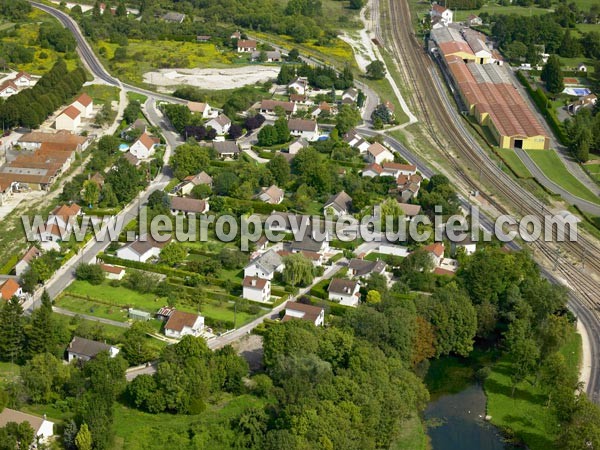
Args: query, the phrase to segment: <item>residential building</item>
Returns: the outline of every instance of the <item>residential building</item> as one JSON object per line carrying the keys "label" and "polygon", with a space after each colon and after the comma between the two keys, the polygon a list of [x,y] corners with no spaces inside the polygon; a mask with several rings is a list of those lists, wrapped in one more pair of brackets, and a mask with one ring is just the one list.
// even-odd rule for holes
{"label": "residential building", "polygon": [[129,152],[134,156],[139,159],[146,159],[154,154],[155,147],[158,142],[147,134],[143,133],[130,147]]}
{"label": "residential building", "polygon": [[74,360],[89,361],[102,352],[107,351],[111,358],[113,358],[119,353],[120,349],[105,343],[87,339],[81,337],[75,336],[70,343],[66,350],[67,356],[67,361],[70,362]]}
{"label": "residential building", "polygon": [[422,213],[421,212],[421,205],[411,204],[407,203],[399,202],[399,205],[408,221]]}
{"label": "residential building", "polygon": [[344,137],[344,141],[349,145],[354,148],[358,149],[361,154],[366,153],[371,144],[359,135],[355,130],[350,130]]}
{"label": "residential building", "polygon": [[349,263],[348,268],[348,272],[351,277],[363,278],[371,275],[372,274],[383,274],[386,269],[386,262],[379,260],[373,261],[355,258],[353,258]]}
{"label": "residential building", "polygon": [[[264,62],[281,62],[282,58],[281,53],[277,50],[272,51],[264,51]],[[251,58],[252,61],[260,61],[263,54],[263,51],[252,51]]]}
{"label": "residential building", "polygon": [[71,104],[79,110],[83,118],[91,118],[93,115],[93,100],[87,93],[83,93]]}
{"label": "residential building", "polygon": [[447,26],[453,22],[453,11],[445,7],[438,4],[434,4],[431,9],[430,14],[432,21],[436,20],[436,19],[440,21],[442,25]]}
{"label": "residential building", "polygon": [[55,123],[55,128],[58,130],[62,130],[73,131],[77,129],[81,126],[81,119],[82,115],[79,109],[72,105],[70,105],[61,112],[57,117]]}
{"label": "residential building", "polygon": [[263,187],[259,193],[255,197],[260,200],[267,203],[272,204],[279,204],[283,201],[284,197],[284,191],[275,185],[271,185],[271,186],[267,188]]}
{"label": "residential building", "polygon": [[101,269],[105,274],[106,278],[110,280],[122,280],[126,273],[126,269],[123,267],[107,264],[100,264]]}
{"label": "residential building", "polygon": [[258,44],[256,40],[245,40],[239,39],[237,43],[237,51],[240,53],[252,53],[256,51],[257,51],[257,46]]}
{"label": "residential building", "polygon": [[304,138],[300,137],[302,138],[298,138],[291,143],[288,148],[288,153],[292,155],[298,154],[297,153],[301,150],[309,146],[309,142]]}
{"label": "residential building", "polygon": [[65,204],[60,205],[50,212],[47,222],[49,224],[53,223],[57,225],[61,228],[67,230],[71,230],[76,222],[77,221],[77,217],[81,215],[82,211],[80,206],[74,203],[69,205]]}
{"label": "residential building", "polygon": [[212,188],[213,182],[213,178],[204,171],[201,171],[200,173],[186,177],[184,180],[189,182],[193,185],[196,186],[205,184]]}
{"label": "residential building", "polygon": [[22,72],[18,72],[16,76],[11,81],[19,88],[26,88],[31,87],[32,83],[32,78],[30,74],[20,71]]}
{"label": "residential building", "polygon": [[342,103],[355,103],[358,99],[358,90],[355,88],[350,88],[343,92],[342,97]]}
{"label": "residential building", "polygon": [[269,248],[266,252],[249,262],[249,264],[244,268],[244,277],[258,277],[262,279],[272,280],[276,272],[282,272],[284,268],[284,265],[281,257],[273,250]]}
{"label": "residential building", "polygon": [[116,250],[116,257],[126,260],[141,262],[145,262],[152,258],[158,258],[162,249],[169,241],[162,242],[158,242],[148,235],[144,235],[134,241],[127,244]]}
{"label": "residential building", "polygon": [[298,77],[287,85],[288,90],[294,92],[298,94],[303,95],[307,94],[308,90],[309,90],[308,79],[305,77]]}
{"label": "residential building", "polygon": [[[477,241],[473,240],[469,233],[467,232],[463,239],[457,241],[450,239],[451,245],[451,253],[454,257],[461,248],[467,256],[471,255],[475,253],[477,249]],[[460,234],[458,231],[456,234]]]}
{"label": "residential building", "polygon": [[33,430],[34,434],[33,442],[29,443],[21,442],[19,448],[26,448],[33,449],[38,448],[37,446],[38,442],[44,445],[46,444],[50,444],[50,439],[54,434],[54,423],[48,420],[44,417],[41,417],[8,408],[4,408],[0,414],[0,427],[4,428],[7,424],[12,423],[21,424],[27,422]]}
{"label": "residential building", "polygon": [[316,326],[323,326],[325,313],[324,308],[297,302],[287,301],[285,309],[285,314],[281,322],[285,322],[296,319],[308,321],[312,323]]}
{"label": "residential building", "polygon": [[184,21],[185,17],[185,14],[176,12],[168,12],[162,16],[162,20],[169,22],[177,23],[180,24]]}
{"label": "residential building", "polygon": [[334,216],[343,216],[349,214],[352,206],[352,198],[344,191],[342,191],[330,197],[325,203],[323,207],[325,216],[329,215],[329,211],[332,211]]}
{"label": "residential building", "polygon": [[22,297],[23,295],[23,291],[21,287],[17,281],[12,278],[4,280],[4,281],[0,280],[0,299],[6,301],[10,300],[13,296]]}
{"label": "residential building", "polygon": [[305,94],[297,94],[293,93],[289,95],[289,98],[290,102],[297,103],[295,104],[306,105],[305,106],[313,103],[311,99]]}
{"label": "residential building", "polygon": [[391,151],[378,142],[375,142],[369,146],[366,153],[365,158],[369,163],[374,163],[381,164],[386,161],[394,161],[394,156]]}
{"label": "residential building", "polygon": [[337,302],[344,306],[357,307],[360,300],[360,284],[356,281],[337,278],[331,279],[328,289],[328,296],[329,300]]}
{"label": "residential building", "polygon": [[226,158],[232,159],[236,157],[240,154],[240,150],[237,144],[233,141],[223,141],[219,142],[213,142],[213,147],[221,159],[228,159]]}
{"label": "residential building", "polygon": [[319,135],[318,125],[316,121],[301,119],[288,119],[288,128],[291,135],[297,137],[301,137],[305,139],[310,142],[316,141]]}
{"label": "residential building", "polygon": [[129,152],[128,152],[123,155],[123,158],[127,161],[132,165],[136,167],[140,165],[141,164],[141,160],[134,155]]}
{"label": "residential building", "polygon": [[40,245],[44,251],[51,250],[60,250],[60,246],[59,244],[62,240],[63,236],[66,235],[66,230],[62,228],[55,224],[45,224],[36,231],[34,238],[35,239],[40,242]]}
{"label": "residential building", "polygon": [[234,39],[237,40],[241,39],[241,32],[238,30],[231,34],[230,39]]}
{"label": "residential building", "polygon": [[187,107],[192,113],[201,115],[202,118],[208,118],[212,116],[212,109],[208,103],[187,101]]}
{"label": "residential building", "polygon": [[15,272],[16,276],[20,278],[30,267],[31,262],[36,259],[42,255],[42,251],[35,246],[31,246],[28,250],[15,266]]}
{"label": "residential building", "polygon": [[229,130],[231,126],[231,120],[224,114],[219,114],[217,117],[210,120],[206,124],[206,126],[211,128],[215,130],[218,135],[225,135]]}
{"label": "residential building", "polygon": [[139,130],[140,134],[139,133],[140,136],[145,133],[147,132],[147,125],[145,120],[143,119],[137,119],[125,129],[121,132],[121,138],[124,139],[131,140],[127,138],[129,137],[129,133],[134,130]]}
{"label": "residential building", "polygon": [[171,197],[171,212],[175,215],[181,213],[188,215],[193,214],[203,214],[209,211],[209,205],[206,200],[202,200],[175,196],[177,197]]}
{"label": "residential building", "polygon": [[570,114],[574,115],[583,108],[587,108],[592,109],[597,102],[597,96],[594,94],[589,94],[579,98],[579,99],[571,103],[567,106],[567,110]]}
{"label": "residential building", "polygon": [[467,18],[467,24],[472,27],[476,26],[480,26],[483,24],[482,20],[479,16],[472,14]]}
{"label": "residential building", "polygon": [[166,322],[169,318],[175,309],[176,308],[166,306],[165,307],[161,307],[156,314],[156,318],[161,321]]}
{"label": "residential building", "polygon": [[328,103],[324,101],[323,101],[311,111],[310,115],[315,119],[321,115],[322,114],[326,116],[328,116],[326,115],[332,116],[337,114],[337,107]]}
{"label": "residential building", "polygon": [[275,114],[277,109],[280,108],[285,112],[286,116],[290,117],[289,116],[296,113],[297,109],[297,105],[296,102],[289,101],[289,102],[284,101],[272,100],[261,100],[259,109],[262,114]]}
{"label": "residential building", "polygon": [[417,171],[417,166],[410,164],[404,164],[389,162],[384,162],[382,165],[382,170],[379,176],[391,176],[397,178],[403,175],[406,176],[411,176],[415,175]]}
{"label": "residential building", "polygon": [[262,303],[266,303],[270,301],[271,293],[271,280],[265,279],[258,277],[245,277],[243,281],[243,291],[242,298]]}
{"label": "residential building", "polygon": [[24,149],[31,150],[35,150],[40,149],[43,144],[53,144],[59,147],[65,151],[75,152],[79,152],[86,149],[90,143],[91,139],[81,136],[76,135],[68,131],[63,130],[55,133],[49,133],[37,131],[33,131],[29,133],[24,134],[18,141],[19,146]]}
{"label": "residential building", "polygon": [[[329,243],[330,237],[326,231],[324,231],[318,234],[311,226],[304,229],[304,235],[296,237],[296,233],[290,247],[292,253],[303,253],[307,252],[312,253],[316,253],[322,255],[329,250]],[[298,232],[303,232],[300,228]]]}
{"label": "residential building", "polygon": [[16,84],[11,80],[9,80],[0,85],[0,98],[7,98],[17,93],[18,92],[18,88]]}
{"label": "residential building", "polygon": [[361,171],[361,175],[364,177],[375,177],[380,176],[383,170],[382,166],[376,163],[372,163],[365,166],[365,168]]}
{"label": "residential building", "polygon": [[165,334],[168,337],[176,339],[180,339],[187,335],[198,337],[201,333],[204,327],[204,317],[200,315],[174,310],[170,315],[164,328]]}
{"label": "residential building", "polygon": [[435,242],[422,248],[429,253],[432,260],[435,266],[440,266],[444,257],[444,252],[445,248],[443,244],[439,242]]}

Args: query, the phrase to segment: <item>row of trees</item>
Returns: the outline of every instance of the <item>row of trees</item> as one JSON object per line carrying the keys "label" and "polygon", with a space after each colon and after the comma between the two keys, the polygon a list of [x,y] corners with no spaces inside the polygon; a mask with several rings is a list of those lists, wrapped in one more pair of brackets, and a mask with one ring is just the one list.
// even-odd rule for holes
{"label": "row of trees", "polygon": [[52,113],[59,107],[67,102],[80,91],[82,86],[86,79],[86,73],[81,67],[69,72],[64,61],[60,58],[54,65],[36,84],[33,88],[23,90],[7,99],[0,106],[0,120],[7,127],[23,126],[29,128],[37,128]]}

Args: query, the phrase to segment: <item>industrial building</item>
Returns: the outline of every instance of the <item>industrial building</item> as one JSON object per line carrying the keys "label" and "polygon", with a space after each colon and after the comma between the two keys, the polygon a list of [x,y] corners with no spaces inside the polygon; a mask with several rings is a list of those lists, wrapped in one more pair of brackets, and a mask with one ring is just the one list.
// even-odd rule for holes
{"label": "industrial building", "polygon": [[452,86],[463,109],[475,118],[480,125],[486,126],[494,137],[498,146],[502,148],[549,149],[549,140],[545,130],[524,100],[514,84],[514,79],[508,67],[502,65],[502,60],[497,51],[491,49],[486,42],[485,36],[475,30],[451,26],[432,30],[431,35],[432,41],[430,49],[436,49],[441,62],[449,76]]}

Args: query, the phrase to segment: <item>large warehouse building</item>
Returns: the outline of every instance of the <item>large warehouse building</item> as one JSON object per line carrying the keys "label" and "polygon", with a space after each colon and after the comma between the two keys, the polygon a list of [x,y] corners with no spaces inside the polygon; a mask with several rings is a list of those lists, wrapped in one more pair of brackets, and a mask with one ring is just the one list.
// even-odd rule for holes
{"label": "large warehouse building", "polygon": [[454,87],[466,109],[475,117],[479,124],[487,127],[494,136],[500,148],[549,149],[549,140],[544,129],[522,97],[514,84],[508,67],[502,65],[502,60],[496,51],[490,49],[485,41],[485,36],[473,30],[466,28],[461,30],[454,27],[445,27],[431,31],[431,36],[452,80]]}

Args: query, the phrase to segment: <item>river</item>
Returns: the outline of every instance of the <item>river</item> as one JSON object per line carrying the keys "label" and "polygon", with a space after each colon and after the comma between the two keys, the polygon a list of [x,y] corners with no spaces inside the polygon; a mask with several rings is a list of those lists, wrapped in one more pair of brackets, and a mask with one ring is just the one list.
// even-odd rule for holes
{"label": "river", "polygon": [[485,414],[486,398],[482,387],[478,384],[471,384],[459,393],[443,395],[431,402],[425,411],[425,418],[427,422],[428,433],[433,450],[511,450],[519,448],[505,443],[497,428],[485,421]]}

